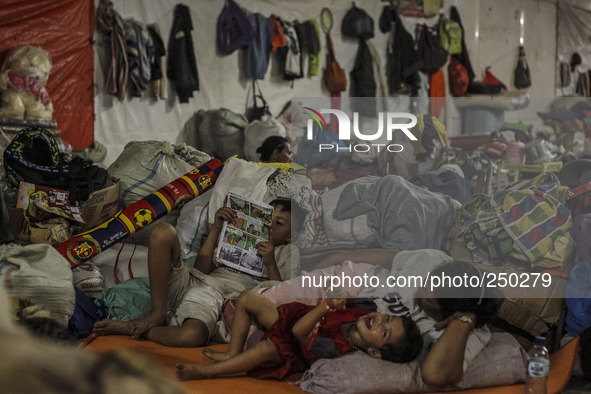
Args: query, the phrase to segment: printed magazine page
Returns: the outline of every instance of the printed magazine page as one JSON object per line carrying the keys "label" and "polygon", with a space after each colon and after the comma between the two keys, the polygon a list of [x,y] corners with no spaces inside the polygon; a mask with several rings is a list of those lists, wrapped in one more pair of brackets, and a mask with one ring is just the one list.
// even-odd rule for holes
{"label": "printed magazine page", "polygon": [[228,206],[237,212],[238,219],[233,223],[224,222],[217,249],[216,255],[224,265],[252,275],[259,276],[263,276],[263,262],[261,257],[257,255],[256,245],[262,242],[267,242],[269,238],[273,208],[272,206],[231,193],[228,193]]}

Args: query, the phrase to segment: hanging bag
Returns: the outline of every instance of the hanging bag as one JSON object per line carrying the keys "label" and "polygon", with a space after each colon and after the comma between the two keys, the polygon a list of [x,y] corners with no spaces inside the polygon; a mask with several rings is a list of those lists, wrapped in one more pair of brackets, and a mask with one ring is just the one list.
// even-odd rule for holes
{"label": "hanging bag", "polygon": [[330,34],[326,32],[327,50],[327,65],[324,74],[324,81],[330,93],[339,93],[345,91],[347,87],[347,78],[346,73],[340,66],[335,57],[333,43]]}
{"label": "hanging bag", "polygon": [[523,46],[519,46],[519,57],[517,66],[514,72],[514,83],[515,87],[519,89],[523,89],[531,86],[530,72],[527,61],[525,51]]}
{"label": "hanging bag", "polygon": [[[255,120],[259,120],[265,115],[271,116],[271,114],[267,103],[263,96],[259,86],[255,79],[253,79],[252,82],[253,107],[248,108],[245,115],[249,123]],[[259,99],[261,103],[259,106]],[[258,89],[258,95],[257,92],[257,87]]]}
{"label": "hanging bag", "polygon": [[433,74],[440,70],[446,63],[448,58],[448,53],[441,45],[441,41],[436,30],[427,26],[426,24],[416,24],[415,34],[417,43],[418,51],[423,61],[423,67],[421,70],[429,75]]}
{"label": "hanging bag", "polygon": [[217,22],[217,45],[219,50],[222,54],[227,55],[251,43],[256,35],[256,25],[253,19],[249,17],[243,9],[233,0],[227,0],[227,3],[222,10]]}

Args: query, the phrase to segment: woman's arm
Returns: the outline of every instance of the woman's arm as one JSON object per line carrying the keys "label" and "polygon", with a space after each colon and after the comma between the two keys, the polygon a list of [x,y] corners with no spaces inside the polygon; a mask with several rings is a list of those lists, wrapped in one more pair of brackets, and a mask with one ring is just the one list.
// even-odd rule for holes
{"label": "woman's arm", "polygon": [[472,313],[456,312],[451,316],[436,325],[436,329],[445,328],[444,332],[434,344],[430,350],[426,359],[422,364],[421,371],[424,382],[429,386],[435,388],[441,388],[458,382],[463,376],[463,372],[464,357],[467,341],[474,324],[467,321],[458,320],[457,317],[462,316],[468,317],[472,322],[476,322],[476,315]]}

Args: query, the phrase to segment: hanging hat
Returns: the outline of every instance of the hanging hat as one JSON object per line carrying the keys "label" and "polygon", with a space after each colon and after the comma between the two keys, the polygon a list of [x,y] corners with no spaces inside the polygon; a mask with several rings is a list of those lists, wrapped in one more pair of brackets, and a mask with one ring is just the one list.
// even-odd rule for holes
{"label": "hanging hat", "polygon": [[559,172],[558,175],[561,184],[572,188],[576,187],[588,182],[591,182],[591,160],[587,159],[578,159],[566,163]]}

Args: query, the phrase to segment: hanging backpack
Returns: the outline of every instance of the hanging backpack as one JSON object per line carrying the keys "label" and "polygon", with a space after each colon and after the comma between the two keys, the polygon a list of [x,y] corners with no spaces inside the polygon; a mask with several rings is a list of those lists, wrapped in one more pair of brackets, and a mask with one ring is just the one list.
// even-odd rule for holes
{"label": "hanging backpack", "polygon": [[527,61],[525,51],[523,46],[519,46],[519,57],[517,66],[514,72],[514,83],[515,87],[519,89],[523,89],[531,86],[530,72]]}
{"label": "hanging backpack", "polygon": [[466,93],[470,82],[467,70],[458,59],[454,56],[452,56],[448,66],[448,70],[450,90],[454,97],[463,97]]}
{"label": "hanging backpack", "polygon": [[374,22],[370,15],[364,10],[356,6],[353,1],[353,6],[347,12],[343,18],[341,28],[341,32],[343,36],[353,39],[361,39],[366,40],[374,37]]}
{"label": "hanging backpack", "polygon": [[108,171],[92,164],[92,162],[77,156],[71,157],[60,152],[57,142],[52,134],[48,131],[39,127],[32,127],[20,131],[6,148],[4,152],[4,164],[7,180],[12,187],[18,187],[21,181],[68,191],[71,204],[80,201],[86,201],[91,193],[102,188],[108,177]]}
{"label": "hanging backpack", "polygon": [[441,41],[436,30],[427,26],[426,24],[416,24],[415,34],[418,51],[423,61],[423,68],[420,70],[430,75],[435,73],[444,66],[448,58],[448,53],[441,45]]}
{"label": "hanging backpack", "polygon": [[439,22],[438,26],[439,30],[439,34],[441,42],[441,46],[450,54],[448,55],[458,54],[462,52],[462,34],[463,36],[462,28],[459,23],[453,20],[442,17]]}

